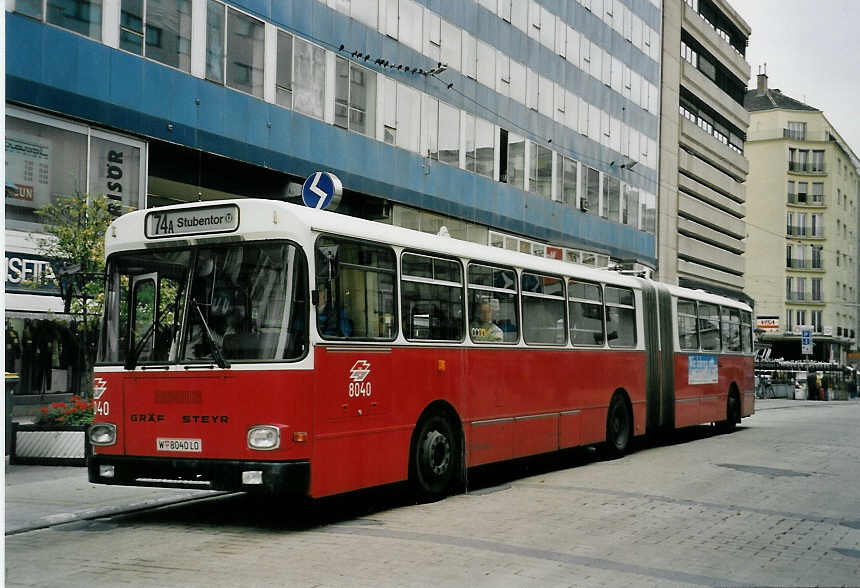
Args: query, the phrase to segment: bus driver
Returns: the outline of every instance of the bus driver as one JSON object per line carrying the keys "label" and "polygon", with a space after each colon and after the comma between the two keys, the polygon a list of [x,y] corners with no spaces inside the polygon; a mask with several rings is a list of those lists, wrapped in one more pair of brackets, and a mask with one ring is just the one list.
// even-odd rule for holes
{"label": "bus driver", "polygon": [[493,311],[492,306],[489,300],[482,300],[479,305],[476,314],[470,326],[470,331],[473,341],[496,342],[501,342],[503,339],[503,333],[501,328],[493,322]]}

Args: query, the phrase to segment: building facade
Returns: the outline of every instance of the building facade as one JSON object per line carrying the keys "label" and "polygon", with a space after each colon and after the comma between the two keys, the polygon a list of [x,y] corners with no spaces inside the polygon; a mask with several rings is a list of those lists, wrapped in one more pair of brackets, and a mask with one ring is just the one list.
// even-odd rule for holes
{"label": "building facade", "polygon": [[[116,213],[179,202],[256,196],[300,203],[301,182],[315,170],[331,171],[341,179],[345,192],[335,211],[435,233],[444,226],[452,237],[603,267],[614,261],[640,268],[657,268],[657,198],[662,6],[660,0],[488,0],[439,3],[431,0],[121,0],[6,0],[6,194],[7,284],[18,283],[19,292],[7,296],[7,330],[23,331],[37,320],[46,332],[64,323],[56,291],[35,291],[22,268],[40,264],[38,208],[75,191],[108,196]],[[42,367],[54,375],[63,370],[59,342]],[[56,391],[56,386],[34,377],[23,392]],[[14,369],[28,370],[21,342]]]}
{"label": "building facade", "polygon": [[747,231],[745,222],[747,197],[746,178],[750,167],[744,155],[744,142],[750,118],[743,105],[744,94],[750,75],[750,68],[744,57],[750,28],[725,0],[665,0],[663,7],[663,49],[661,95],[658,249],[659,277],[663,280],[694,288],[701,288],[736,297],[743,297],[746,272],[743,256]]}
{"label": "building facade", "polygon": [[801,327],[810,326],[813,332],[813,360],[846,363],[847,352],[857,347],[858,213],[858,158],[821,111],[768,87],[767,74],[758,74],[757,88],[746,93],[746,106],[752,116],[746,147],[751,169],[748,179],[749,193],[755,195],[747,204],[749,235],[746,257],[748,273],[747,292],[754,297],[760,340],[771,345],[773,358],[801,359]]}

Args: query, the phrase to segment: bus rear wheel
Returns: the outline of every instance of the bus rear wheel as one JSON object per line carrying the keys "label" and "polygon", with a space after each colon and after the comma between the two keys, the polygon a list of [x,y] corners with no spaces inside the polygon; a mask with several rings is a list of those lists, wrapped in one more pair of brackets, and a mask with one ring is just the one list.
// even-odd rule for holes
{"label": "bus rear wheel", "polygon": [[632,415],[628,405],[622,393],[616,393],[613,397],[608,410],[606,430],[606,441],[605,445],[607,453],[611,457],[619,457],[623,455],[628,451],[632,436]]}
{"label": "bus rear wheel", "polygon": [[730,433],[734,431],[738,422],[740,421],[740,404],[737,395],[734,393],[730,393],[727,400],[726,413],[726,420],[719,423],[718,424],[720,431],[724,433]]}
{"label": "bus rear wheel", "polygon": [[449,419],[439,413],[429,415],[420,421],[414,438],[411,459],[411,481],[421,500],[437,500],[452,492],[460,480],[462,465],[462,453],[459,439]]}

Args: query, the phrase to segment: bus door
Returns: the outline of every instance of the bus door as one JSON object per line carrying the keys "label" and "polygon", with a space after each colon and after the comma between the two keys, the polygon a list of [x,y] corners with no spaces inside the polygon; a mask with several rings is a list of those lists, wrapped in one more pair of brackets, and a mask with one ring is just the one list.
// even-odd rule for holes
{"label": "bus door", "polygon": [[322,235],[317,241],[315,251],[316,275],[316,328],[323,342],[317,344],[315,352],[316,390],[316,422],[314,442],[314,460],[337,465],[312,470],[311,493],[315,495],[329,494],[399,480],[405,476],[408,461],[408,441],[411,429],[393,427],[390,416],[394,402],[402,407],[408,400],[411,389],[409,381],[394,381],[392,372],[393,350],[390,344],[398,333],[395,318],[395,256],[392,249],[377,244]]}

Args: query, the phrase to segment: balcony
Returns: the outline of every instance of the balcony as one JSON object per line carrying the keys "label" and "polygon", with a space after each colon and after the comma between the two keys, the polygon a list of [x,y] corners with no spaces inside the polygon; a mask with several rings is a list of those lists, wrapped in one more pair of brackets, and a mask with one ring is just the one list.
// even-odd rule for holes
{"label": "balcony", "polygon": [[823,264],[822,260],[800,259],[788,258],[786,261],[786,267],[789,269],[814,270],[823,271]]}
{"label": "balcony", "polygon": [[826,174],[825,165],[823,162],[802,162],[790,160],[788,162],[788,172],[802,173],[814,175],[822,175]]}
{"label": "balcony", "polygon": [[818,227],[813,231],[812,227],[800,226],[794,226],[790,225],[786,227],[786,235],[796,237],[812,238],[819,239],[824,238],[824,232],[823,227]]}
{"label": "balcony", "polygon": [[801,194],[787,193],[787,204],[810,207],[824,207],[824,195],[808,194]]}

